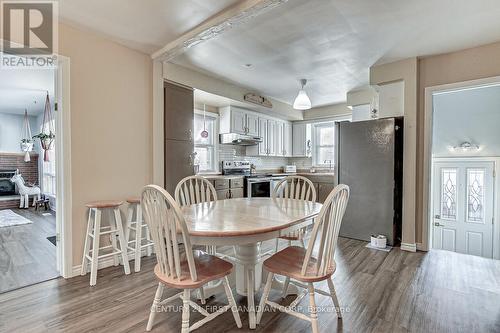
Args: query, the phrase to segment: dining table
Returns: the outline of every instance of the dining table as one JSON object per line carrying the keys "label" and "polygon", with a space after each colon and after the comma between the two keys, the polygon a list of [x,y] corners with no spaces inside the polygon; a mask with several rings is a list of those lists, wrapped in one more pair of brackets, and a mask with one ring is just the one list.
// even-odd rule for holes
{"label": "dining table", "polygon": [[[263,278],[262,263],[270,254],[261,252],[261,245],[263,241],[275,239],[294,231],[311,225],[322,208],[322,204],[316,202],[292,199],[263,197],[251,197],[220,200],[186,206],[182,208],[191,240],[192,245],[217,246],[234,246],[234,255],[225,255],[224,259],[232,262],[235,268],[231,281],[236,285],[236,292],[240,295],[247,297],[247,308],[249,316],[249,329],[256,329],[256,313],[254,295],[261,289]],[[209,297],[223,291],[222,283],[218,282],[204,287],[205,297]],[[275,279],[271,288],[282,290],[284,285],[282,281]],[[298,294],[295,286],[289,285],[288,294]]]}

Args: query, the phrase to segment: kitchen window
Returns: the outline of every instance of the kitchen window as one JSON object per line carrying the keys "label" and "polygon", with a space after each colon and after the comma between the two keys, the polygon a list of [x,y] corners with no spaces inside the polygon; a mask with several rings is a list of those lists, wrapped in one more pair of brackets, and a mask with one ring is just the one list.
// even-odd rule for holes
{"label": "kitchen window", "polygon": [[316,166],[325,167],[329,167],[334,165],[335,159],[335,122],[325,122],[321,123],[313,124],[313,150],[312,154],[313,160],[313,164]]}
{"label": "kitchen window", "polygon": [[203,138],[201,134],[204,129],[204,117],[203,112],[195,111],[194,122],[194,150],[196,154],[195,163],[199,165],[199,172],[214,172],[218,170],[217,155],[217,136],[218,128],[217,124],[218,118],[217,114],[207,112],[205,116],[205,129],[208,133],[208,137]]}

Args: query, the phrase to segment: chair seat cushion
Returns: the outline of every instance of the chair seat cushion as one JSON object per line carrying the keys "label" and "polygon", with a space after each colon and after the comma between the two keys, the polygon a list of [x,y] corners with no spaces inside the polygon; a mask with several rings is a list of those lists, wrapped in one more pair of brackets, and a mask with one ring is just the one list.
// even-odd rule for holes
{"label": "chair seat cushion", "polygon": [[275,254],[263,262],[263,265],[267,271],[280,275],[286,276],[304,282],[313,282],[322,281],[328,278],[333,274],[336,268],[335,262],[326,270],[326,274],[322,275],[316,274],[318,262],[317,264],[317,258],[311,257],[305,275],[301,274],[302,267],[306,253],[306,249],[296,246],[290,246]]}
{"label": "chair seat cushion", "polygon": [[181,275],[180,279],[175,278],[166,275],[162,273],[158,264],[155,266],[154,273],[161,282],[170,287],[180,289],[196,289],[211,281],[219,279],[231,273],[233,269],[233,265],[231,263],[214,256],[207,254],[203,251],[195,250],[193,253],[197,275],[197,281],[192,281],[190,274],[187,260],[184,259],[181,263]]}
{"label": "chair seat cushion", "polygon": [[103,201],[96,201],[90,202],[86,204],[86,207],[91,208],[115,208],[121,206],[123,203],[123,201],[119,200],[105,200]]}

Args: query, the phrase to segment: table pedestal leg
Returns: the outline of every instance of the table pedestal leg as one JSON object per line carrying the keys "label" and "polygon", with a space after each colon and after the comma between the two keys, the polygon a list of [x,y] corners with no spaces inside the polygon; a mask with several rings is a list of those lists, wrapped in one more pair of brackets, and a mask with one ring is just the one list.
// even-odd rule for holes
{"label": "table pedestal leg", "polygon": [[259,262],[260,256],[260,243],[240,245],[235,247],[236,263],[236,290],[239,295],[247,296],[249,319],[249,325],[251,329],[256,329],[256,317],[254,297],[254,293],[260,289],[262,278],[262,263]]}

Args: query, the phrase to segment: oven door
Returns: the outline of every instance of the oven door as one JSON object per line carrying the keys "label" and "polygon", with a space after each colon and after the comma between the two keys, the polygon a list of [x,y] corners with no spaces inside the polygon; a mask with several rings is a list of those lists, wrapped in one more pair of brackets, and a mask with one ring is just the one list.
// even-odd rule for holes
{"label": "oven door", "polygon": [[254,179],[252,180],[248,180],[247,185],[247,197],[270,197],[271,195],[271,179]]}

